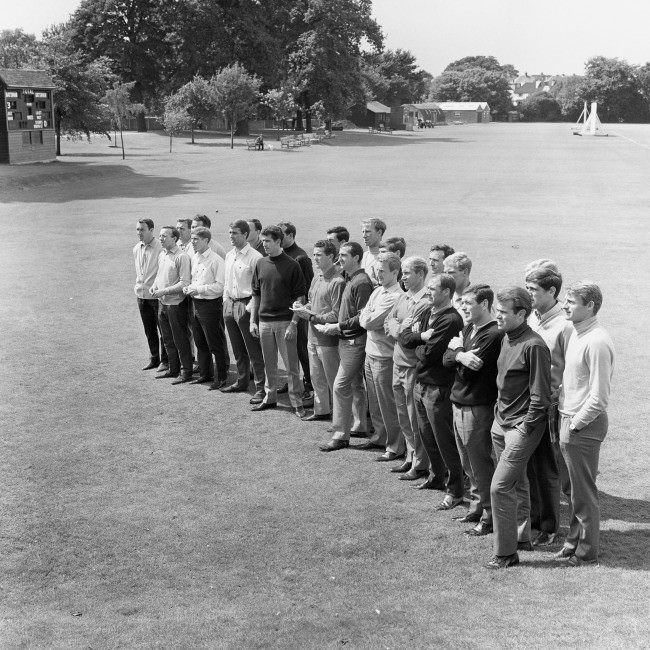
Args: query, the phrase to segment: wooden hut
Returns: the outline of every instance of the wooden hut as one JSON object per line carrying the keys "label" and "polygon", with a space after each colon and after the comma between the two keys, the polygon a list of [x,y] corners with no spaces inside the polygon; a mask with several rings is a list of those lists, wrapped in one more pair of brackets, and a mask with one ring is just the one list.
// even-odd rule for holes
{"label": "wooden hut", "polygon": [[437,103],[431,102],[404,104],[391,108],[391,126],[396,129],[400,129],[413,130],[422,124],[431,127],[444,120],[444,116]]}
{"label": "wooden hut", "polygon": [[438,102],[439,107],[441,108],[444,114],[444,120],[447,124],[462,123],[486,123],[491,122],[490,106],[486,102]]}

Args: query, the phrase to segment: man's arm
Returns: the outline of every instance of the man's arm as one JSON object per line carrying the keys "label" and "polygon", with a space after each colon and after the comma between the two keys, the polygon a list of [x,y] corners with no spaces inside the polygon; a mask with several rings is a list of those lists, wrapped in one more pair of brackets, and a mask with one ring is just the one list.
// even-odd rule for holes
{"label": "man's arm", "polygon": [[205,297],[218,297],[222,296],[225,282],[225,277],[224,262],[218,256],[214,266],[213,264],[214,281],[210,283],[202,285],[194,285],[198,296]]}
{"label": "man's arm", "polygon": [[529,345],[526,355],[529,367],[529,385],[530,401],[528,411],[523,421],[524,433],[531,434],[544,425],[548,417],[548,408],[551,402],[551,361],[550,352],[545,343]]}
{"label": "man's arm", "polygon": [[337,323],[343,291],[345,287],[345,281],[341,278],[337,278],[329,283],[328,291],[330,296],[331,307],[330,311],[317,315],[313,315],[310,320],[316,324]]}
{"label": "man's arm", "polygon": [[371,310],[367,304],[364,308],[359,317],[359,322],[362,327],[368,331],[378,330],[383,329],[386,318],[394,306],[399,297],[399,293],[385,293],[379,300],[375,301]]}
{"label": "man's arm", "polygon": [[421,332],[425,330],[429,319],[431,307],[430,306],[423,311],[418,321],[406,327],[399,333],[398,340],[403,347],[409,349],[414,349],[423,344]]}
{"label": "man's arm", "polygon": [[445,352],[451,339],[458,335],[462,328],[462,322],[455,318],[455,312],[442,315],[434,322],[433,332],[424,345],[416,349],[416,354],[419,360],[429,366],[442,364],[442,359]]}
{"label": "man's arm", "polygon": [[354,287],[351,294],[357,313],[356,315],[338,324],[340,331],[347,329],[353,329],[359,326],[359,313],[366,305],[373,290],[371,284],[364,282]]}
{"label": "man's arm", "polygon": [[179,254],[174,262],[179,275],[179,281],[163,290],[163,295],[169,295],[179,293],[183,293],[183,288],[189,286],[191,282],[191,262],[189,256],[184,253]]}

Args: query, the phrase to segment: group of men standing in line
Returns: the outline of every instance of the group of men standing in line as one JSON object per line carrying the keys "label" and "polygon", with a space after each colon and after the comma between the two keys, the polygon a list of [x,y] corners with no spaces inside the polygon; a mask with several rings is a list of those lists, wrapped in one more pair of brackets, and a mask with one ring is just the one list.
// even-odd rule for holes
{"label": "group of men standing in line", "polygon": [[[149,368],[161,371],[156,378],[173,378],[172,384],[204,383],[225,393],[246,392],[252,377],[256,389],[250,400],[254,412],[277,408],[278,393],[286,391],[294,414],[305,421],[330,421],[331,439],[319,448],[327,453],[347,448],[353,436],[367,439],[355,448],[381,450],[377,462],[400,461],[390,470],[406,481],[423,480],[414,488],[444,491],[438,510],[452,510],[463,503],[469,491],[469,510],[456,519],[475,525],[464,532],[475,537],[494,533],[494,556],[485,566],[494,570],[519,564],[518,552],[552,547],[558,540],[561,491],[567,495],[571,507],[569,532],[555,558],[574,566],[598,561],[599,509],[596,482],[600,445],[607,431],[607,409],[614,359],[612,340],[597,320],[603,294],[595,283],[571,286],[561,304],[562,275],[553,260],[535,260],[525,270],[525,287],[509,287],[496,292],[487,284],[470,282],[472,260],[444,244],[432,246],[428,258],[405,257],[406,243],[402,237],[384,238],[386,223],[375,218],[362,222],[363,249],[342,226],[331,228],[313,247],[313,262],[296,241],[296,228],[290,221],[263,228],[258,220],[236,220],[228,228],[232,248],[227,252],[212,238],[209,218],[201,214],[162,228],[156,240],[153,221],[144,218],[136,224],[140,241],[134,248],[138,304],[150,350]],[[228,385],[229,357],[226,330],[236,362],[237,380]],[[278,354],[283,360],[288,383],[278,385]]]}

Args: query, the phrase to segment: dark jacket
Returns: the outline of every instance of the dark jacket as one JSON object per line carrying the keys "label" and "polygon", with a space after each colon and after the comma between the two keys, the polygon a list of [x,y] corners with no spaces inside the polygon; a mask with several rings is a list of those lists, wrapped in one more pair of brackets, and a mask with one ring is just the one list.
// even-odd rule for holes
{"label": "dark jacket", "polygon": [[361,327],[359,323],[359,313],[365,306],[374,288],[370,279],[366,272],[361,268],[351,276],[345,275],[346,284],[342,296],[338,319],[341,339],[354,339],[366,336],[366,330]]}

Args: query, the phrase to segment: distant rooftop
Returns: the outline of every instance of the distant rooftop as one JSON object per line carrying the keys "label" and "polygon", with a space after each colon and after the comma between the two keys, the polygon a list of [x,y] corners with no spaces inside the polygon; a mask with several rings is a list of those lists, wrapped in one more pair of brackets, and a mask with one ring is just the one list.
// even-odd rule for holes
{"label": "distant rooftop", "polygon": [[15,88],[19,87],[52,89],[55,87],[52,78],[48,72],[43,70],[14,69],[8,69],[0,68],[0,78],[8,87]]}
{"label": "distant rooftop", "polygon": [[371,101],[366,104],[368,110],[374,113],[390,113],[391,111],[390,107],[386,106],[378,101]]}
{"label": "distant rooftop", "polygon": [[489,109],[489,106],[487,102],[438,102],[437,105],[444,111],[480,110]]}

